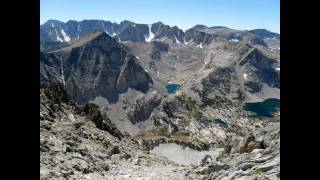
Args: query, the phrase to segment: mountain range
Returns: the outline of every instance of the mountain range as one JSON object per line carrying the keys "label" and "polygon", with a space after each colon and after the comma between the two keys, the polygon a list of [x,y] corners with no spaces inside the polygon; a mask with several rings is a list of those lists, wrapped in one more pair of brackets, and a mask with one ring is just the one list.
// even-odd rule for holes
{"label": "mountain range", "polygon": [[105,32],[109,35],[113,37],[118,41],[140,41],[149,42],[152,40],[164,40],[168,39],[176,43],[184,43],[188,41],[193,31],[198,31],[216,35],[222,36],[230,40],[246,40],[253,44],[266,45],[262,40],[268,38],[280,39],[280,35],[264,29],[257,29],[249,31],[245,31],[235,30],[220,26],[208,27],[201,25],[195,25],[194,27],[187,30],[185,32],[176,26],[172,27],[166,25],[161,22],[157,22],[152,24],[140,24],[132,22],[126,20],[119,23],[101,20],[84,20],[79,22],[71,20],[65,23],[57,20],[48,20],[47,22],[40,26],[40,37],[41,41],[58,42],[67,42],[78,39],[95,30],[100,30]]}

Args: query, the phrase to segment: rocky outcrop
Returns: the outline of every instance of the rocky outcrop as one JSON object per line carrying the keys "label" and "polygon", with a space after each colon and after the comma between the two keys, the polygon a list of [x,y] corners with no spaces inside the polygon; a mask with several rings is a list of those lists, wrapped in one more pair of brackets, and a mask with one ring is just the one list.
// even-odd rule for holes
{"label": "rocky outcrop", "polygon": [[161,22],[157,22],[153,24],[151,29],[154,33],[155,35],[154,39],[160,39],[164,37],[165,37],[172,40],[173,42],[178,43],[184,42],[183,36],[184,38],[184,32],[176,26],[172,27],[169,26],[164,24]]}
{"label": "rocky outcrop", "polygon": [[153,91],[153,92],[147,95],[142,98],[137,100],[136,103],[133,104],[129,110],[128,108],[128,116],[130,120],[132,123],[136,123],[140,121],[143,121],[148,120],[155,107],[156,108],[161,102],[161,98],[162,99],[161,95],[159,94],[155,91]]}
{"label": "rocky outcrop", "polygon": [[218,36],[211,34],[210,34],[199,30],[194,28],[187,30],[185,34],[185,41],[187,42],[191,40],[192,40],[196,43],[198,44],[202,43],[204,44],[208,44],[216,37]]}
{"label": "rocky outcrop", "polygon": [[248,141],[253,142],[254,140],[254,136],[256,136],[261,140],[263,139],[266,144],[268,144],[265,149],[259,148],[253,150],[249,152],[240,154],[232,153],[228,155],[224,154],[219,157],[211,162],[207,163],[203,163],[194,169],[197,173],[205,175],[209,179],[215,180],[218,179],[280,179],[280,138],[279,123],[272,123],[261,129],[254,131],[255,135],[249,134],[245,140],[247,143]]}

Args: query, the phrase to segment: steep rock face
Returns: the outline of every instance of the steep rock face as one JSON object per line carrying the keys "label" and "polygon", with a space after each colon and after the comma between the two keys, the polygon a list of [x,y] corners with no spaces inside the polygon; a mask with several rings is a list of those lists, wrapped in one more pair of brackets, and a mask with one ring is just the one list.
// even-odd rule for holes
{"label": "steep rock face", "polygon": [[171,27],[160,22],[158,22],[153,24],[152,25],[151,30],[154,32],[155,36],[154,38],[157,39],[161,39],[162,37],[166,37],[172,40],[173,42],[178,43],[184,42],[184,32],[176,26],[172,27]]}
{"label": "steep rock face", "polygon": [[252,49],[244,58],[240,60],[239,65],[243,70],[246,74],[246,78],[243,78],[246,80],[245,85],[251,89],[252,91],[257,92],[262,89],[261,88],[262,84],[265,83],[271,87],[280,88],[280,75],[276,69],[275,67],[278,63],[276,59],[271,59],[266,56],[257,49]]}
{"label": "steep rock face", "polygon": [[149,35],[149,29],[148,25],[142,24],[135,24],[133,23],[129,25],[125,26],[121,22],[120,27],[123,26],[120,34],[119,35],[121,41],[129,41],[127,40],[136,41],[140,41],[144,42]]}
{"label": "steep rock face", "polygon": [[192,40],[198,44],[202,43],[207,44],[209,44],[212,40],[215,36],[216,37],[215,35],[204,32],[199,30],[195,28],[194,28],[187,30],[185,34],[185,41],[187,42],[191,40]]}
{"label": "steep rock face", "polygon": [[153,82],[151,78],[145,70],[141,66],[138,61],[129,51],[125,46],[121,45],[105,33],[100,32],[96,32],[83,38],[66,48],[49,53],[41,53],[40,64],[40,80],[45,82],[55,79],[62,81],[65,84],[66,88],[76,101],[80,103],[84,103],[97,96],[100,95],[106,98],[111,102],[117,102],[118,94],[125,92],[130,88],[132,88],[143,92],[147,92]]}

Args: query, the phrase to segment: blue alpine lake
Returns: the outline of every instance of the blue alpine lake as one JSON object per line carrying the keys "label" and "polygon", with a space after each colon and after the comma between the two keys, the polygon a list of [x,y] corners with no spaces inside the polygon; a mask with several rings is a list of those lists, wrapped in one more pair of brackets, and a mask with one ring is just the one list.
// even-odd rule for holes
{"label": "blue alpine lake", "polygon": [[244,109],[244,110],[249,111],[256,113],[257,116],[269,117],[273,117],[272,113],[276,111],[279,107],[280,109],[280,99],[270,98],[260,102],[249,102],[245,104]]}
{"label": "blue alpine lake", "polygon": [[180,87],[180,85],[178,84],[169,83],[166,87],[168,95],[169,94],[174,94]]}

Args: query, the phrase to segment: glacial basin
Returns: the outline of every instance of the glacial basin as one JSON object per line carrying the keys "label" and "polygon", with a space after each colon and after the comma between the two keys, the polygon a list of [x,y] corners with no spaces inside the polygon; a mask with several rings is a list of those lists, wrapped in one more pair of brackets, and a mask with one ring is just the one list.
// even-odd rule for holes
{"label": "glacial basin", "polygon": [[200,163],[206,154],[211,155],[212,159],[215,159],[223,150],[223,148],[215,148],[214,150],[204,151],[199,151],[173,143],[165,143],[163,144],[159,144],[161,145],[154,147],[151,151],[150,149],[150,153],[156,154],[156,155],[165,157],[172,161],[176,162],[177,164],[184,165],[188,165]]}

